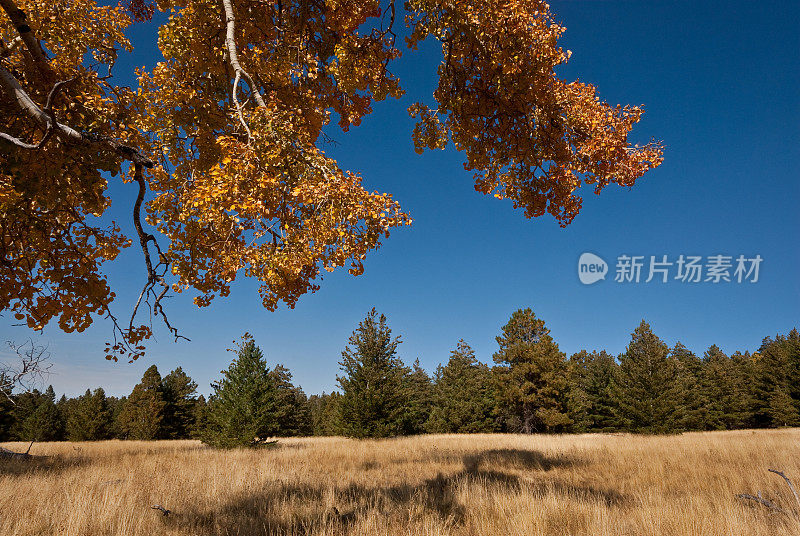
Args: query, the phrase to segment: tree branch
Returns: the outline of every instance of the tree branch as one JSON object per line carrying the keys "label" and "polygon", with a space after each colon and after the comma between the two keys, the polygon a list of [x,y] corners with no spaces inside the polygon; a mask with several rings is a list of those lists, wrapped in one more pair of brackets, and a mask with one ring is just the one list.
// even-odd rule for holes
{"label": "tree branch", "polygon": [[235,39],[235,16],[231,0],[222,0],[225,11],[226,21],[226,45],[229,58],[229,62],[235,73],[234,83],[232,89],[232,100],[240,120],[248,135],[248,142],[251,136],[251,132],[244,118],[243,111],[243,107],[238,98],[238,91],[241,79],[244,78],[247,83],[255,101],[259,107],[266,107],[264,100],[251,76],[242,68],[238,58],[238,52]]}
{"label": "tree branch", "polygon": [[[68,143],[93,146],[99,151],[105,150],[114,153],[124,161],[131,161],[134,165],[133,179],[137,182],[139,189],[133,211],[133,221],[145,260],[147,275],[147,281],[140,294],[132,313],[127,333],[120,328],[116,319],[104,303],[108,317],[114,322],[115,336],[119,330],[125,344],[129,345],[129,336],[134,330],[133,323],[142,301],[147,302],[155,313],[162,318],[169,331],[176,339],[183,338],[175,327],[171,325],[161,303],[166,296],[170,287],[164,278],[169,265],[154,236],[144,231],[141,219],[141,208],[146,192],[146,182],[142,174],[142,168],[151,168],[155,165],[153,161],[141,154],[138,149],[125,145],[110,137],[91,133],[82,133],[57,121],[53,108],[54,101],[58,94],[71,80],[60,81],[54,84],[48,95],[44,108],[40,108],[30,97],[17,80],[9,71],[0,66],[0,85],[18,105],[21,111],[45,128],[45,134],[38,144],[32,144],[6,133],[0,133],[0,139],[24,150],[40,150],[50,137],[55,136]],[[149,245],[151,241],[158,252],[158,262],[154,265],[150,254]],[[160,291],[155,290],[156,284],[160,287]]]}
{"label": "tree branch", "polygon": [[790,479],[781,471],[776,470],[772,469],[768,469],[768,471],[773,473],[781,477],[787,484],[793,494],[796,501],[798,505],[798,515],[800,515],[800,496],[794,486]]}
{"label": "tree branch", "polygon": [[14,406],[16,404],[11,394],[15,387],[20,387],[26,392],[30,392],[33,383],[47,375],[52,365],[46,362],[51,358],[46,346],[38,346],[30,339],[22,344],[17,344],[11,341],[7,341],[7,345],[19,357],[19,364],[15,366],[6,364],[0,365],[0,391]]}
{"label": "tree branch", "polygon": [[[0,85],[26,115],[33,119],[46,129],[50,128],[54,130],[56,135],[65,141],[80,143],[85,142],[85,138],[77,130],[53,120],[52,113],[47,113],[35,103],[13,75],[0,65]],[[52,107],[52,99],[57,93],[68,81],[63,81],[55,84],[48,97],[48,105]],[[5,134],[4,139],[13,138]],[[0,0],[1,3],[8,0]]]}
{"label": "tree branch", "polygon": [[37,69],[46,82],[51,82],[56,79],[56,75],[49,62],[39,41],[35,36],[31,28],[27,23],[27,15],[14,2],[14,0],[0,0],[0,6],[5,11],[26,47]]}
{"label": "tree branch", "polygon": [[[164,277],[169,265],[169,261],[160,248],[155,236],[145,231],[141,221],[141,208],[146,192],[146,182],[142,174],[142,165],[134,162],[134,173],[133,177],[139,187],[133,211],[133,221],[144,257],[147,271],[147,280],[138,298],[130,319],[129,329],[133,331],[133,323],[139,308],[143,300],[149,304],[152,310],[161,318],[176,341],[179,339],[190,340],[186,337],[179,334],[178,329],[172,326],[161,304],[170,288]],[[149,245],[152,241],[158,255],[158,262],[154,265],[151,257]],[[156,285],[160,286],[160,291],[156,293]],[[152,296],[153,303],[148,302]]]}
{"label": "tree branch", "polygon": [[760,492],[755,496],[747,494],[740,494],[736,497],[743,500],[750,500],[758,503],[764,506],[773,511],[784,514],[789,515],[790,513],[784,509],[778,506],[772,502],[761,497]]}

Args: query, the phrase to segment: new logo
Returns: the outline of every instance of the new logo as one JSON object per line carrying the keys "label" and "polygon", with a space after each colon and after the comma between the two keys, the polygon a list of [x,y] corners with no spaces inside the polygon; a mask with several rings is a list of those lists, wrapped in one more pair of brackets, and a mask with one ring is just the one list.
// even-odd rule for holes
{"label": "new logo", "polygon": [[602,258],[592,253],[584,252],[580,257],[578,263],[578,275],[581,282],[586,285],[592,284],[600,280],[605,278],[608,272],[608,265]]}

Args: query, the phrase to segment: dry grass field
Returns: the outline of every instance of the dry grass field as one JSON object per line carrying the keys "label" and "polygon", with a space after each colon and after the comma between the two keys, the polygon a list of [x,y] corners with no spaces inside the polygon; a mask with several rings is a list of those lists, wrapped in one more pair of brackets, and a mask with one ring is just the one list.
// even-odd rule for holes
{"label": "dry grass field", "polygon": [[[798,509],[788,487],[767,468],[781,469],[800,483],[800,429],[698,433],[664,437],[617,435],[549,436],[478,435],[427,436],[377,441],[356,441],[339,438],[285,439],[272,449],[256,451],[214,451],[194,441],[67,443],[34,444],[32,453],[50,457],[31,461],[0,460],[0,533],[4,536],[41,535],[341,535],[671,535],[799,535],[800,522],[788,516],[745,504],[734,495],[759,492],[786,508]],[[149,507],[156,503],[173,511],[167,517]],[[22,451],[27,445],[5,444]]]}

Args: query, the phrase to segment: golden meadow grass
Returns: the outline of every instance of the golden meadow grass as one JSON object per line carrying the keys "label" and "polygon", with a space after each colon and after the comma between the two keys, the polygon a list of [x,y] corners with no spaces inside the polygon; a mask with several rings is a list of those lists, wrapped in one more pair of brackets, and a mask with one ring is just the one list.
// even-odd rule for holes
{"label": "golden meadow grass", "polygon": [[[622,435],[444,435],[361,441],[338,438],[283,439],[271,450],[214,451],[194,441],[63,443],[34,444],[32,453],[51,457],[32,461],[0,460],[0,533],[4,536],[41,535],[336,535],[660,535],[800,535],[800,521],[743,503],[735,494],[761,491],[764,497],[796,510],[789,488],[767,468],[780,469],[800,483],[800,429],[785,430],[696,433],[657,437]],[[168,517],[149,508],[157,503],[173,511]],[[3,445],[22,451],[28,446],[17,443]]]}

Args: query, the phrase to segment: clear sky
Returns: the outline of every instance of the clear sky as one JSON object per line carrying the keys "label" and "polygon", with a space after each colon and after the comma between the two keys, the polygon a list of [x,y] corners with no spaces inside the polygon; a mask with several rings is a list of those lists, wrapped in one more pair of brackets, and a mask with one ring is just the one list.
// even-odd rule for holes
{"label": "clear sky", "polygon": [[[414,219],[413,227],[398,230],[367,258],[365,275],[326,274],[320,292],[303,297],[295,309],[270,312],[261,307],[255,282],[239,279],[230,296],[201,311],[192,305],[190,294],[179,295],[168,302],[171,319],[191,341],[174,343],[159,325],[146,357],[134,364],[106,362],[101,355],[111,327],[100,319],[84,334],[66,335],[52,324],[40,336],[12,326],[8,315],[0,326],[0,340],[22,340],[29,336],[49,347],[54,367],[50,380],[58,393],[76,394],[101,385],[114,395],[128,394],[148,365],[156,363],[163,374],[180,364],[199,384],[203,394],[233,356],[224,350],[245,331],[252,333],[270,363],[285,363],[308,394],[333,390],[341,352],[354,328],[372,306],[386,314],[393,331],[404,339],[398,353],[408,364],[417,358],[428,371],[446,359],[460,337],[466,339],[482,361],[491,362],[497,334],[515,308],[532,307],[567,355],[583,348],[622,352],[642,317],[670,346],[679,340],[698,354],[714,343],[727,352],[757,349],[762,339],[800,326],[800,232],[798,162],[800,155],[800,6],[799,2],[621,1],[552,1],[553,12],[568,29],[561,43],[574,53],[559,75],[596,84],[602,98],[613,104],[645,104],[646,113],[633,132],[632,142],[664,139],[665,164],[644,176],[633,189],[609,187],[599,196],[588,194],[582,212],[566,230],[548,216],[528,220],[508,202],[478,194],[455,149],[415,155],[410,136],[413,123],[404,110],[415,100],[431,103],[439,51],[433,42],[418,53],[409,52],[393,66],[408,93],[402,100],[375,104],[375,111],[348,134],[328,129],[338,143],[326,149],[344,168],[360,172],[368,189],[391,192]],[[650,255],[674,261],[681,255],[762,257],[758,282],[686,283],[674,280],[674,265],[668,283],[645,282]],[[107,271],[117,293],[116,314],[125,316],[143,283],[142,260],[132,246]],[[134,56],[122,58],[114,71],[126,83],[133,66],[152,65],[161,57],[155,47],[155,23],[133,28]],[[578,257],[585,252],[594,252],[609,263],[610,276],[590,286],[578,280]],[[619,255],[645,256],[641,283],[615,283],[614,270]],[[127,223],[134,191],[112,179],[112,216]]]}

